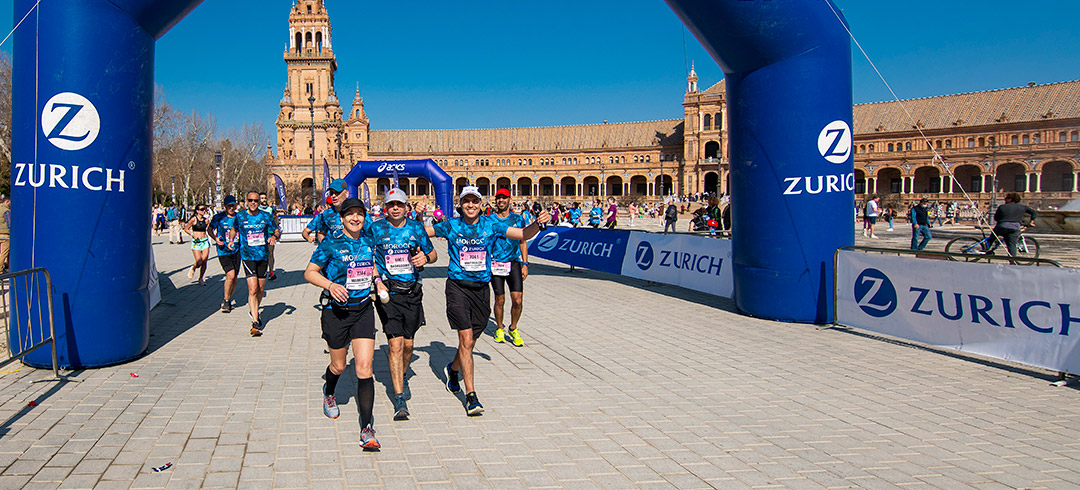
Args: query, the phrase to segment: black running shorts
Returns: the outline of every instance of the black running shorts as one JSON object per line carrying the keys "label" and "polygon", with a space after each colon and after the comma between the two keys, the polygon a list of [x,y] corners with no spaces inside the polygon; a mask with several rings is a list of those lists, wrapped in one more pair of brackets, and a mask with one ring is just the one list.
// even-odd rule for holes
{"label": "black running shorts", "polygon": [[388,303],[378,302],[375,307],[383,327],[383,331],[387,338],[403,337],[412,340],[421,325],[424,317],[422,298],[422,289],[417,288],[415,293],[390,294]]}
{"label": "black running shorts", "polygon": [[323,310],[321,319],[322,329],[322,335],[330,349],[342,349],[349,345],[351,339],[374,339],[376,335],[373,311],[370,300],[365,300],[362,304],[345,307],[328,307]]}
{"label": "black running shorts", "polygon": [[510,272],[508,276],[502,276],[492,275],[491,285],[495,296],[501,296],[505,294],[507,288],[512,292],[523,292],[523,282],[522,263],[515,261],[510,263]]}
{"label": "black running shorts", "polygon": [[223,270],[226,274],[232,271],[238,271],[241,265],[241,261],[239,252],[228,255],[218,255],[219,262]]}
{"label": "black running shorts", "polygon": [[245,273],[245,277],[249,278],[252,277],[263,279],[267,277],[268,264],[268,260],[243,260],[243,268]]}
{"label": "black running shorts", "polygon": [[473,331],[474,339],[478,339],[487,326],[490,313],[490,295],[488,283],[477,283],[447,279],[445,283],[446,309],[448,322],[451,328],[458,331],[469,329]]}

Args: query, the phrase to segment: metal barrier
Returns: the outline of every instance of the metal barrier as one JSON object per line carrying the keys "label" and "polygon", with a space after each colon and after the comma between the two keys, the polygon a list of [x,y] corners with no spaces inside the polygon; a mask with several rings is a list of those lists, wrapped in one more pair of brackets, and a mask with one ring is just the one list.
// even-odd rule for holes
{"label": "metal barrier", "polygon": [[309,222],[315,218],[311,215],[282,215],[278,217],[278,224],[281,230],[281,240],[302,240],[302,232]]}
{"label": "metal barrier", "polygon": [[[835,288],[838,283],[838,261],[839,253],[845,250],[869,252],[874,252],[882,254],[909,255],[924,258],[935,258],[941,260],[955,260],[968,261],[975,256],[968,254],[928,251],[918,251],[906,249],[894,249],[858,246],[844,246],[836,249],[834,253],[833,270],[833,284]],[[986,259],[988,263],[996,261],[1019,265],[1050,265],[1061,268],[1061,264],[1054,260],[1041,258],[1018,258],[1009,256],[983,255],[978,257]],[[837,318],[838,296],[837,292],[833,290],[833,325],[839,325]]]}
{"label": "metal barrier", "polygon": [[[4,337],[8,343],[8,357],[0,362],[0,367],[5,366],[46,345],[50,345],[54,378],[58,380],[65,379],[59,376],[53,307],[53,290],[50,273],[44,268],[34,268],[0,275],[0,292],[4,321]],[[43,297],[48,309],[43,309],[42,301]],[[12,336],[12,322],[15,326],[15,332]],[[47,310],[47,318],[43,317]],[[46,320],[48,330],[46,335]]]}

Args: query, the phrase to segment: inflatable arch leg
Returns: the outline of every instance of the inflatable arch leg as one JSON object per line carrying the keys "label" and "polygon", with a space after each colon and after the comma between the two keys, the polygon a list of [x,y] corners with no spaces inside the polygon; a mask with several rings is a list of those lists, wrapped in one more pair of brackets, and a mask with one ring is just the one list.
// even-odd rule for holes
{"label": "inflatable arch leg", "polygon": [[[418,160],[360,161],[359,160],[344,178],[348,187],[350,197],[358,197],[357,188],[366,179],[390,178],[396,173],[400,177],[423,177],[429,181],[434,188],[436,203],[448,216],[452,216],[453,202],[453,187],[450,176],[437,165],[432,159]],[[383,191],[380,189],[374,189],[375,194]]]}
{"label": "inflatable arch leg", "polygon": [[738,309],[753,316],[788,321],[820,323],[832,320],[832,258],[836,247],[853,244],[852,204],[854,196],[854,174],[852,154],[852,96],[850,40],[837,9],[831,2],[794,0],[666,0],[725,71],[729,128],[735,298]]}

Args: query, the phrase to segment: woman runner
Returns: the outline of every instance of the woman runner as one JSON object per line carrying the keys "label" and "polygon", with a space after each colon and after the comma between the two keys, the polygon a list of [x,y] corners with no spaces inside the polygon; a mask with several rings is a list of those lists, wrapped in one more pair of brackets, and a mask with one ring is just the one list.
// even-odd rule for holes
{"label": "woman runner", "polygon": [[207,207],[203,205],[196,206],[196,215],[186,224],[185,229],[192,238],[192,243],[191,247],[194,258],[194,262],[187,274],[188,278],[192,279],[196,270],[199,270],[199,275],[198,284],[205,285],[204,277],[206,270],[206,264],[209,256],[210,240],[206,233],[208,224],[207,213]]}
{"label": "woman runner", "polygon": [[375,281],[381,281],[374,273],[374,259],[371,238],[362,232],[367,210],[359,199],[349,198],[342,203],[339,210],[344,231],[340,236],[327,235],[314,252],[303,276],[309,283],[329,291],[332,301],[323,308],[321,320],[323,338],[327,341],[331,361],[326,371],[323,404],[324,415],[335,419],[341,414],[336,404],[335,389],[339,379],[345,369],[348,346],[352,346],[357,380],[357,400],[361,430],[360,444],[365,451],[376,451],[380,449],[373,427],[374,382],[372,368],[376,334],[373,309],[370,294]]}

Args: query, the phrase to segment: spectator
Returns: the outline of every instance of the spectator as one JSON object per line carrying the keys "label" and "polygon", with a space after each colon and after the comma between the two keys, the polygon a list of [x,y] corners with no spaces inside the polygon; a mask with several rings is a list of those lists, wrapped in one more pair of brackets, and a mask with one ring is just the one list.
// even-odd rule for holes
{"label": "spectator", "polygon": [[919,201],[919,204],[912,208],[909,215],[911,219],[912,227],[912,231],[911,250],[923,250],[932,237],[930,230],[929,211],[927,208],[928,199],[924,198]]}
{"label": "spectator", "polygon": [[995,225],[993,232],[999,239],[1004,241],[1010,256],[1016,256],[1019,236],[1025,225],[1025,215],[1030,215],[1030,222],[1036,220],[1037,212],[1033,209],[1021,203],[1021,194],[1014,192],[1006,194],[1005,203],[998,207],[994,214]]}
{"label": "spectator", "polygon": [[675,228],[678,216],[678,210],[674,203],[669,203],[664,213],[664,218],[665,222],[664,227],[664,233],[668,233],[669,227],[672,232],[676,232]]}

